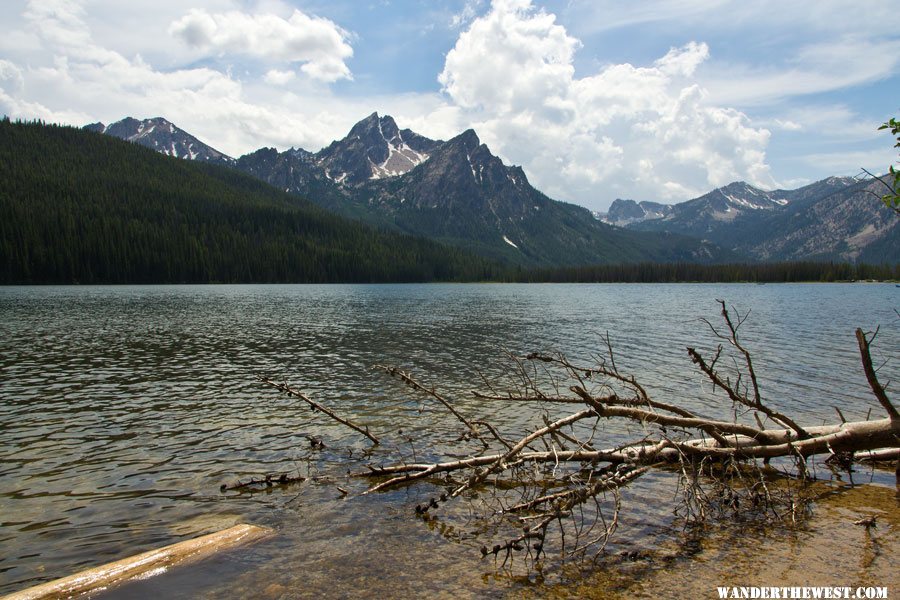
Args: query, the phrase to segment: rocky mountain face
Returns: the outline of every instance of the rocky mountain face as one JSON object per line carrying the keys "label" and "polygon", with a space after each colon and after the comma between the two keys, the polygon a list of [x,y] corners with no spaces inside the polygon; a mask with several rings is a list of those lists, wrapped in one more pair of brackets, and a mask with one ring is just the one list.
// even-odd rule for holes
{"label": "rocky mountain face", "polygon": [[[592,249],[592,236],[602,236],[585,209],[583,215],[574,215],[578,208],[552,201],[531,186],[521,168],[505,166],[479,139],[474,130],[468,130],[435,149],[427,162],[400,177],[370,180],[362,188],[372,206],[386,214],[403,230],[461,245],[477,245],[480,251],[496,257],[529,263],[549,264],[557,260],[567,246],[584,260],[600,258]],[[572,217],[567,223],[565,215]]]}
{"label": "rocky mountain face", "polygon": [[778,190],[767,192],[740,182],[717,189],[696,199],[675,205],[667,216],[651,220],[635,221],[628,226],[635,230],[677,233],[708,240],[755,260],[830,260],[876,262],[900,262],[900,220],[880,202],[877,182],[864,181],[843,177],[831,177],[794,190]]}
{"label": "rocky mountain face", "polygon": [[374,209],[366,199],[370,194],[361,188],[380,179],[393,178],[404,174],[426,161],[443,142],[431,140],[406,129],[400,130],[392,117],[374,113],[355,125],[345,137],[314,153],[301,149],[291,149],[280,153],[273,148],[264,148],[240,157],[234,166],[239,169],[283,190],[303,195],[326,208],[343,215],[383,226],[394,226],[388,217]]}
{"label": "rocky mountain face", "polygon": [[237,169],[255,177],[283,191],[300,194],[313,200],[318,204],[336,212],[350,214],[349,208],[350,202],[342,187],[333,181],[321,167],[315,155],[303,149],[290,149],[281,153],[273,148],[262,148],[237,159],[233,165]]}
{"label": "rocky mountain face", "polygon": [[331,144],[315,155],[318,164],[328,178],[339,184],[360,184],[369,180],[398,176],[406,173],[427,160],[433,151],[441,142],[428,139],[407,129],[401,131],[392,117],[373,113],[354,126],[346,137]]}
{"label": "rocky mountain face", "polygon": [[[740,252],[760,260],[831,260],[878,263],[883,262],[900,262],[900,219],[878,199],[882,191],[879,184],[870,180],[852,184],[823,195],[798,196],[780,210],[749,221],[743,228],[734,228],[731,246]],[[826,191],[834,183],[821,186]]]}
{"label": "rocky mountain face", "polygon": [[193,136],[161,117],[139,120],[129,117],[107,126],[102,123],[88,124],[84,129],[109,135],[145,146],[164,154],[178,158],[227,165],[232,165],[235,160],[203,143]]}
{"label": "rocky mountain face", "polygon": [[620,227],[624,227],[633,223],[641,221],[666,217],[672,212],[672,206],[648,201],[637,202],[629,199],[615,199],[611,205],[607,213],[596,213],[596,217],[606,223]]}
{"label": "rocky mountain face", "polygon": [[725,224],[733,222],[749,215],[756,215],[765,211],[773,211],[778,207],[786,205],[789,201],[778,192],[768,192],[754,187],[744,182],[736,182],[712,191],[698,198],[673,206],[671,211],[659,221],[667,223],[666,230],[676,230],[698,237],[708,238],[711,232]]}

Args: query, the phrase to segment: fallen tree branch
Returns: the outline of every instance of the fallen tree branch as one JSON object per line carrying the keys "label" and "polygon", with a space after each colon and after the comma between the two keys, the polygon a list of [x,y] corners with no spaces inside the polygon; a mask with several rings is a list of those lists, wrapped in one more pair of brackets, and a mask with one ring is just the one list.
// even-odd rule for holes
{"label": "fallen tree branch", "polygon": [[883,448],[883,449],[864,451],[855,453],[854,458],[855,460],[863,462],[885,462],[900,461],[900,448]]}
{"label": "fallen tree branch", "polygon": [[715,364],[721,353],[721,345],[711,364],[707,364],[696,350],[692,348],[686,348],[691,359],[708,377],[714,385],[724,390],[734,403],[747,406],[761,412],[776,422],[793,429],[801,439],[807,436],[805,430],[791,419],[763,404],[757,377],[750,352],[741,344],[738,338],[738,330],[749,315],[737,316],[737,324],[733,321],[724,301],[718,299],[721,311],[721,315],[727,326],[728,334],[723,334],[706,319],[702,319],[708,326],[715,336],[726,341],[735,348],[741,355],[751,382],[753,395],[751,399],[745,392],[740,392],[741,372],[737,373],[737,379],[734,385],[727,381],[723,381],[715,369]]}
{"label": "fallen tree branch", "polygon": [[[594,495],[605,490],[620,487],[644,474],[650,470],[651,466],[614,471],[603,477],[599,478],[594,482],[589,484],[589,495]],[[579,490],[566,490],[556,493],[538,497],[532,500],[509,507],[504,512],[509,513],[520,512],[533,509],[542,504],[560,501],[579,493]]]}
{"label": "fallen tree branch", "polygon": [[[447,397],[396,367],[376,367],[412,389],[439,401],[468,430],[458,441],[478,437],[485,449],[427,462],[416,459],[419,453],[412,439],[412,458],[391,464],[367,465],[368,470],[354,475],[372,480],[364,495],[424,482],[439,489],[426,503],[416,505],[416,514],[432,522],[435,509],[462,496],[490,507],[485,518],[494,522],[490,529],[514,527],[502,543],[482,547],[482,555],[508,558],[520,551],[534,561],[547,552],[548,543],[560,549],[562,555],[602,549],[617,526],[622,488],[665,464],[667,473],[678,476],[681,499],[675,510],[689,520],[752,511],[767,518],[794,520],[805,514],[808,498],[801,491],[812,472],[805,463],[811,455],[828,455],[832,469],[858,458],[896,458],[900,452],[900,420],[871,363],[871,338],[858,329],[856,334],[868,385],[889,417],[875,420],[848,421],[838,409],[840,424],[805,426],[765,404],[751,354],[737,334],[747,315],[733,317],[719,300],[724,327],[721,332],[706,320],[715,337],[723,341],[709,361],[691,347],[687,354],[715,390],[723,390],[731,401],[733,412],[727,419],[701,416],[674,403],[654,400],[646,386],[618,369],[607,334],[608,358],[598,358],[595,366],[584,366],[561,355],[534,353],[521,357],[512,356],[511,386],[496,386],[481,375],[490,393],[473,392],[475,399],[536,409],[528,426],[515,435],[483,418],[465,418]],[[607,423],[639,423],[644,437],[605,449],[595,447]],[[792,484],[783,489],[774,488],[769,460],[780,458],[776,463]],[[334,415],[290,387],[259,378],[278,389],[299,396],[327,414]],[[733,370],[721,370],[720,359],[732,360]],[[764,418],[778,426],[766,430]],[[615,496],[611,519],[609,494]],[[738,414],[737,405],[752,409]]]}
{"label": "fallen tree branch", "polygon": [[504,470],[508,467],[508,462],[524,449],[529,443],[562,427],[590,417],[597,416],[593,409],[587,409],[561,419],[529,434],[524,437],[507,452],[492,463],[485,469],[477,470],[467,482],[454,490],[451,495],[456,497],[469,488],[479,484],[492,474],[499,471]]}
{"label": "fallen tree branch", "polygon": [[594,408],[600,416],[609,417],[623,417],[646,424],[655,424],[666,426],[700,429],[708,433],[744,435],[756,439],[765,439],[769,438],[769,432],[738,423],[693,417],[670,416],[622,405],[615,397],[601,398],[595,398],[583,388],[574,386],[570,389],[581,397],[585,403]]}
{"label": "fallen tree branch", "polygon": [[[679,453],[714,457],[761,458],[789,456],[795,452],[808,456],[815,454],[829,454],[833,451],[849,450],[848,445],[852,444],[856,450],[869,450],[899,444],[900,428],[889,419],[874,421],[864,421],[843,424],[839,426],[822,426],[809,429],[814,437],[804,440],[796,440],[795,432],[788,430],[769,430],[771,443],[757,444],[753,438],[739,437],[734,440],[735,446],[723,448],[708,440],[693,439],[678,443],[671,440],[648,442],[623,448],[603,450],[580,450],[549,452],[523,452],[518,455],[519,461],[540,463],[557,462],[590,463],[606,462],[615,464],[628,463],[644,465],[678,461]],[[366,493],[436,474],[457,471],[499,463],[506,455],[492,454],[438,463],[414,463],[385,466],[370,466],[369,471],[355,474],[359,476],[378,476],[402,473],[417,473],[415,478],[397,478],[379,484]]]}

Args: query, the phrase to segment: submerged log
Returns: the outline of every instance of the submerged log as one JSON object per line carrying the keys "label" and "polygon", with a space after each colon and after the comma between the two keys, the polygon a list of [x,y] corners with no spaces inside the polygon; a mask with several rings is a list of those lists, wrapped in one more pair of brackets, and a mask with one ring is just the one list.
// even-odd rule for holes
{"label": "submerged log", "polygon": [[183,565],[206,558],[216,553],[252,543],[274,534],[271,529],[247,524],[242,524],[218,532],[187,540],[110,563],[85,570],[75,574],[4,596],[0,600],[35,600],[76,596],[123,583],[141,576],[145,577],[162,573],[176,565]]}

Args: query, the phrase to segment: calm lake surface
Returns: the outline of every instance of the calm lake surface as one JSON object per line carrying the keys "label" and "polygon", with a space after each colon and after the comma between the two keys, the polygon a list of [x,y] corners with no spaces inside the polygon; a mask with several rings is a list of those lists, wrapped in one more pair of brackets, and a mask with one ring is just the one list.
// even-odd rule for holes
{"label": "calm lake surface", "polygon": [[[582,359],[605,352],[604,336],[608,330],[620,370],[635,373],[657,399],[682,404],[706,415],[729,417],[730,406],[693,371],[684,346],[711,353],[717,345],[699,318],[718,319],[717,297],[752,315],[740,331],[754,355],[765,397],[806,425],[835,421],[835,405],[851,420],[882,416],[865,383],[854,340],[855,327],[881,328],[873,351],[882,382],[900,379],[900,289],[891,284],[703,285],[429,285],[24,287],[0,288],[0,594],[244,521],[276,528],[276,539],[215,560],[198,570],[178,571],[117,590],[113,597],[141,597],[148,593],[185,597],[259,596],[288,597],[503,595],[520,584],[499,575],[477,550],[491,537],[449,536],[415,517],[412,509],[430,490],[408,489],[358,498],[366,482],[346,477],[347,464],[386,463],[412,452],[407,436],[419,438],[418,458],[434,458],[450,450],[460,425],[437,406],[370,368],[377,364],[398,365],[443,390],[467,416],[489,419],[506,432],[539,422],[538,408],[478,402],[467,392],[484,388],[478,371],[492,378],[509,370],[503,351],[558,350]],[[653,477],[645,477],[628,494],[660,496],[658,504],[642,501],[623,521],[618,537],[639,545],[665,529],[671,488],[660,495]],[[258,372],[287,382],[383,436],[383,444],[366,455],[367,441],[256,381]],[[322,481],[259,493],[219,493],[220,484],[282,470],[320,477]],[[307,435],[321,436],[327,448],[311,450]],[[611,442],[634,432],[610,430]],[[337,485],[352,491],[342,500]]]}

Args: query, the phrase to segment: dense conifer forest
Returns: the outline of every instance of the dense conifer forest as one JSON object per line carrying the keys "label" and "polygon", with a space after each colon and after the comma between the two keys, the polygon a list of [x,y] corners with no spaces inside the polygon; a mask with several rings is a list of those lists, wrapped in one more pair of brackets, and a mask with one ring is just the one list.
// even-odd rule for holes
{"label": "dense conifer forest", "polygon": [[106,136],[61,126],[3,120],[0,130],[0,283],[195,283],[218,282],[384,282],[487,279],[498,275],[497,267],[482,258],[423,239],[385,232],[331,214],[296,195],[284,193],[234,170],[165,157],[149,149]]}

